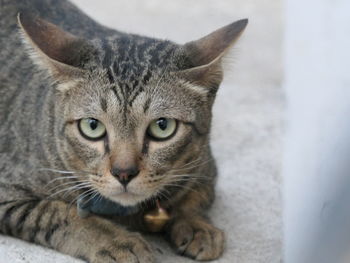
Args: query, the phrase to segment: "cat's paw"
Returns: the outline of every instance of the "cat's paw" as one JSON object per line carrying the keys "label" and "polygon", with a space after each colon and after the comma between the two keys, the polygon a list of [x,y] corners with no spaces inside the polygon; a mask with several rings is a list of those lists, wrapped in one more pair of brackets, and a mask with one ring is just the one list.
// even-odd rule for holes
{"label": "cat's paw", "polygon": [[154,263],[155,261],[153,254],[152,249],[148,242],[144,240],[140,234],[136,233],[128,233],[130,234],[120,236],[115,238],[108,247],[101,248],[95,253],[93,263]]}
{"label": "cat's paw", "polygon": [[225,237],[223,232],[219,229],[208,223],[202,219],[181,219],[174,222],[170,228],[170,239],[172,243],[180,254],[184,255],[196,260],[211,260],[216,259],[222,255],[224,249],[225,241]]}

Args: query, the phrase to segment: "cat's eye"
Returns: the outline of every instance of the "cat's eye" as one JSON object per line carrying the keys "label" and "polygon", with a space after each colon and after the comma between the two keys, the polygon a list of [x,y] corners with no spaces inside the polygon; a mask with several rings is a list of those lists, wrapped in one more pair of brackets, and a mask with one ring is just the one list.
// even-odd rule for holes
{"label": "cat's eye", "polygon": [[159,119],[152,121],[149,126],[147,132],[150,137],[156,140],[164,140],[168,139],[174,134],[175,134],[177,126],[177,122],[175,119],[165,118],[159,118]]}
{"label": "cat's eye", "polygon": [[98,140],[103,138],[106,134],[106,129],[103,123],[98,120],[91,118],[85,118],[80,120],[79,119],[78,126],[79,130],[83,137],[90,140]]}

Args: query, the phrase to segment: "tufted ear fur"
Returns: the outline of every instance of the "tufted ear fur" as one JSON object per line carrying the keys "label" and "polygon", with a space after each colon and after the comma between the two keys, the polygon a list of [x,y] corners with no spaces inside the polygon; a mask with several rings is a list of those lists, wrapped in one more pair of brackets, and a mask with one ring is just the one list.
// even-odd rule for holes
{"label": "tufted ear fur", "polygon": [[249,19],[242,19],[219,29],[208,35],[198,40],[187,43],[181,49],[181,54],[185,62],[182,66],[182,70],[177,73],[192,84],[210,88],[216,91],[222,80],[223,75],[221,59],[226,53],[236,42],[246,27]]}
{"label": "tufted ear fur", "polygon": [[30,54],[35,64],[36,64],[41,68],[48,71],[51,76],[57,81],[62,84],[61,87],[67,88],[83,77],[85,71],[84,71],[83,67],[91,55],[91,45],[89,45],[87,41],[76,37],[71,34],[64,31],[55,25],[40,18],[25,14],[18,14],[18,23],[20,27],[24,41],[30,48]]}

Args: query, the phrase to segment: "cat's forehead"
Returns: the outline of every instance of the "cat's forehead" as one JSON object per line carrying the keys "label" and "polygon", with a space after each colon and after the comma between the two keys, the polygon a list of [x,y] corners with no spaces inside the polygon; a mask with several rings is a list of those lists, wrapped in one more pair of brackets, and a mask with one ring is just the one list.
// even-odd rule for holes
{"label": "cat's forehead", "polygon": [[106,115],[113,123],[126,125],[144,119],[146,115],[150,118],[171,117],[188,119],[190,106],[186,107],[186,102],[191,100],[190,96],[183,98],[186,92],[181,92],[181,84],[178,79],[171,74],[173,67],[173,56],[178,46],[172,42],[131,35],[124,37],[116,36],[94,42],[99,48],[99,65],[97,70],[91,72],[86,84],[83,88],[81,96],[77,96],[84,102],[81,104],[75,102],[74,108],[80,106],[78,110],[85,114],[89,114],[93,116]]}
{"label": "cat's forehead", "polygon": [[116,36],[111,36],[107,38],[98,40],[99,52],[99,58],[101,67],[107,70],[109,75],[110,80],[114,82],[118,81],[122,84],[132,85],[143,84],[137,82],[146,82],[153,74],[163,70],[171,65],[171,63],[174,52],[178,47],[177,45],[169,41],[161,40],[133,35],[118,35]]}
{"label": "cat's forehead", "polygon": [[186,88],[181,85],[181,82],[164,72],[163,74],[156,73],[146,81],[142,81],[137,85],[131,87],[123,83],[116,83],[110,84],[104,87],[104,91],[99,93],[99,100],[100,102],[98,106],[114,119],[119,119],[123,116],[127,116],[129,120],[133,120],[142,119],[146,116],[152,119],[163,117],[171,117],[176,118],[185,115],[189,115],[188,109],[193,109],[189,102],[193,99],[190,93],[186,95]]}
{"label": "cat's forehead", "polygon": [[179,46],[171,42],[133,35],[123,35],[108,36],[108,38],[96,40],[94,44],[98,47],[99,52],[98,65],[99,70],[105,72],[103,76],[109,84],[108,84],[119,104],[126,104],[132,105],[137,96],[147,88],[151,86],[149,83],[157,79],[172,67],[172,60],[174,52]]}

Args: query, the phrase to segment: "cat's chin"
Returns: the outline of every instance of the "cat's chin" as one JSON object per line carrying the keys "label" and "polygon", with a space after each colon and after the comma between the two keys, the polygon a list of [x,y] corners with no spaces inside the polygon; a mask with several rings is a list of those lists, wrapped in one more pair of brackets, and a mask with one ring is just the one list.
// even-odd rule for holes
{"label": "cat's chin", "polygon": [[108,196],[108,200],[109,199],[112,201],[116,202],[121,205],[126,206],[134,206],[146,200],[147,199],[146,196],[142,195],[140,195],[130,192],[124,192],[110,196]]}

